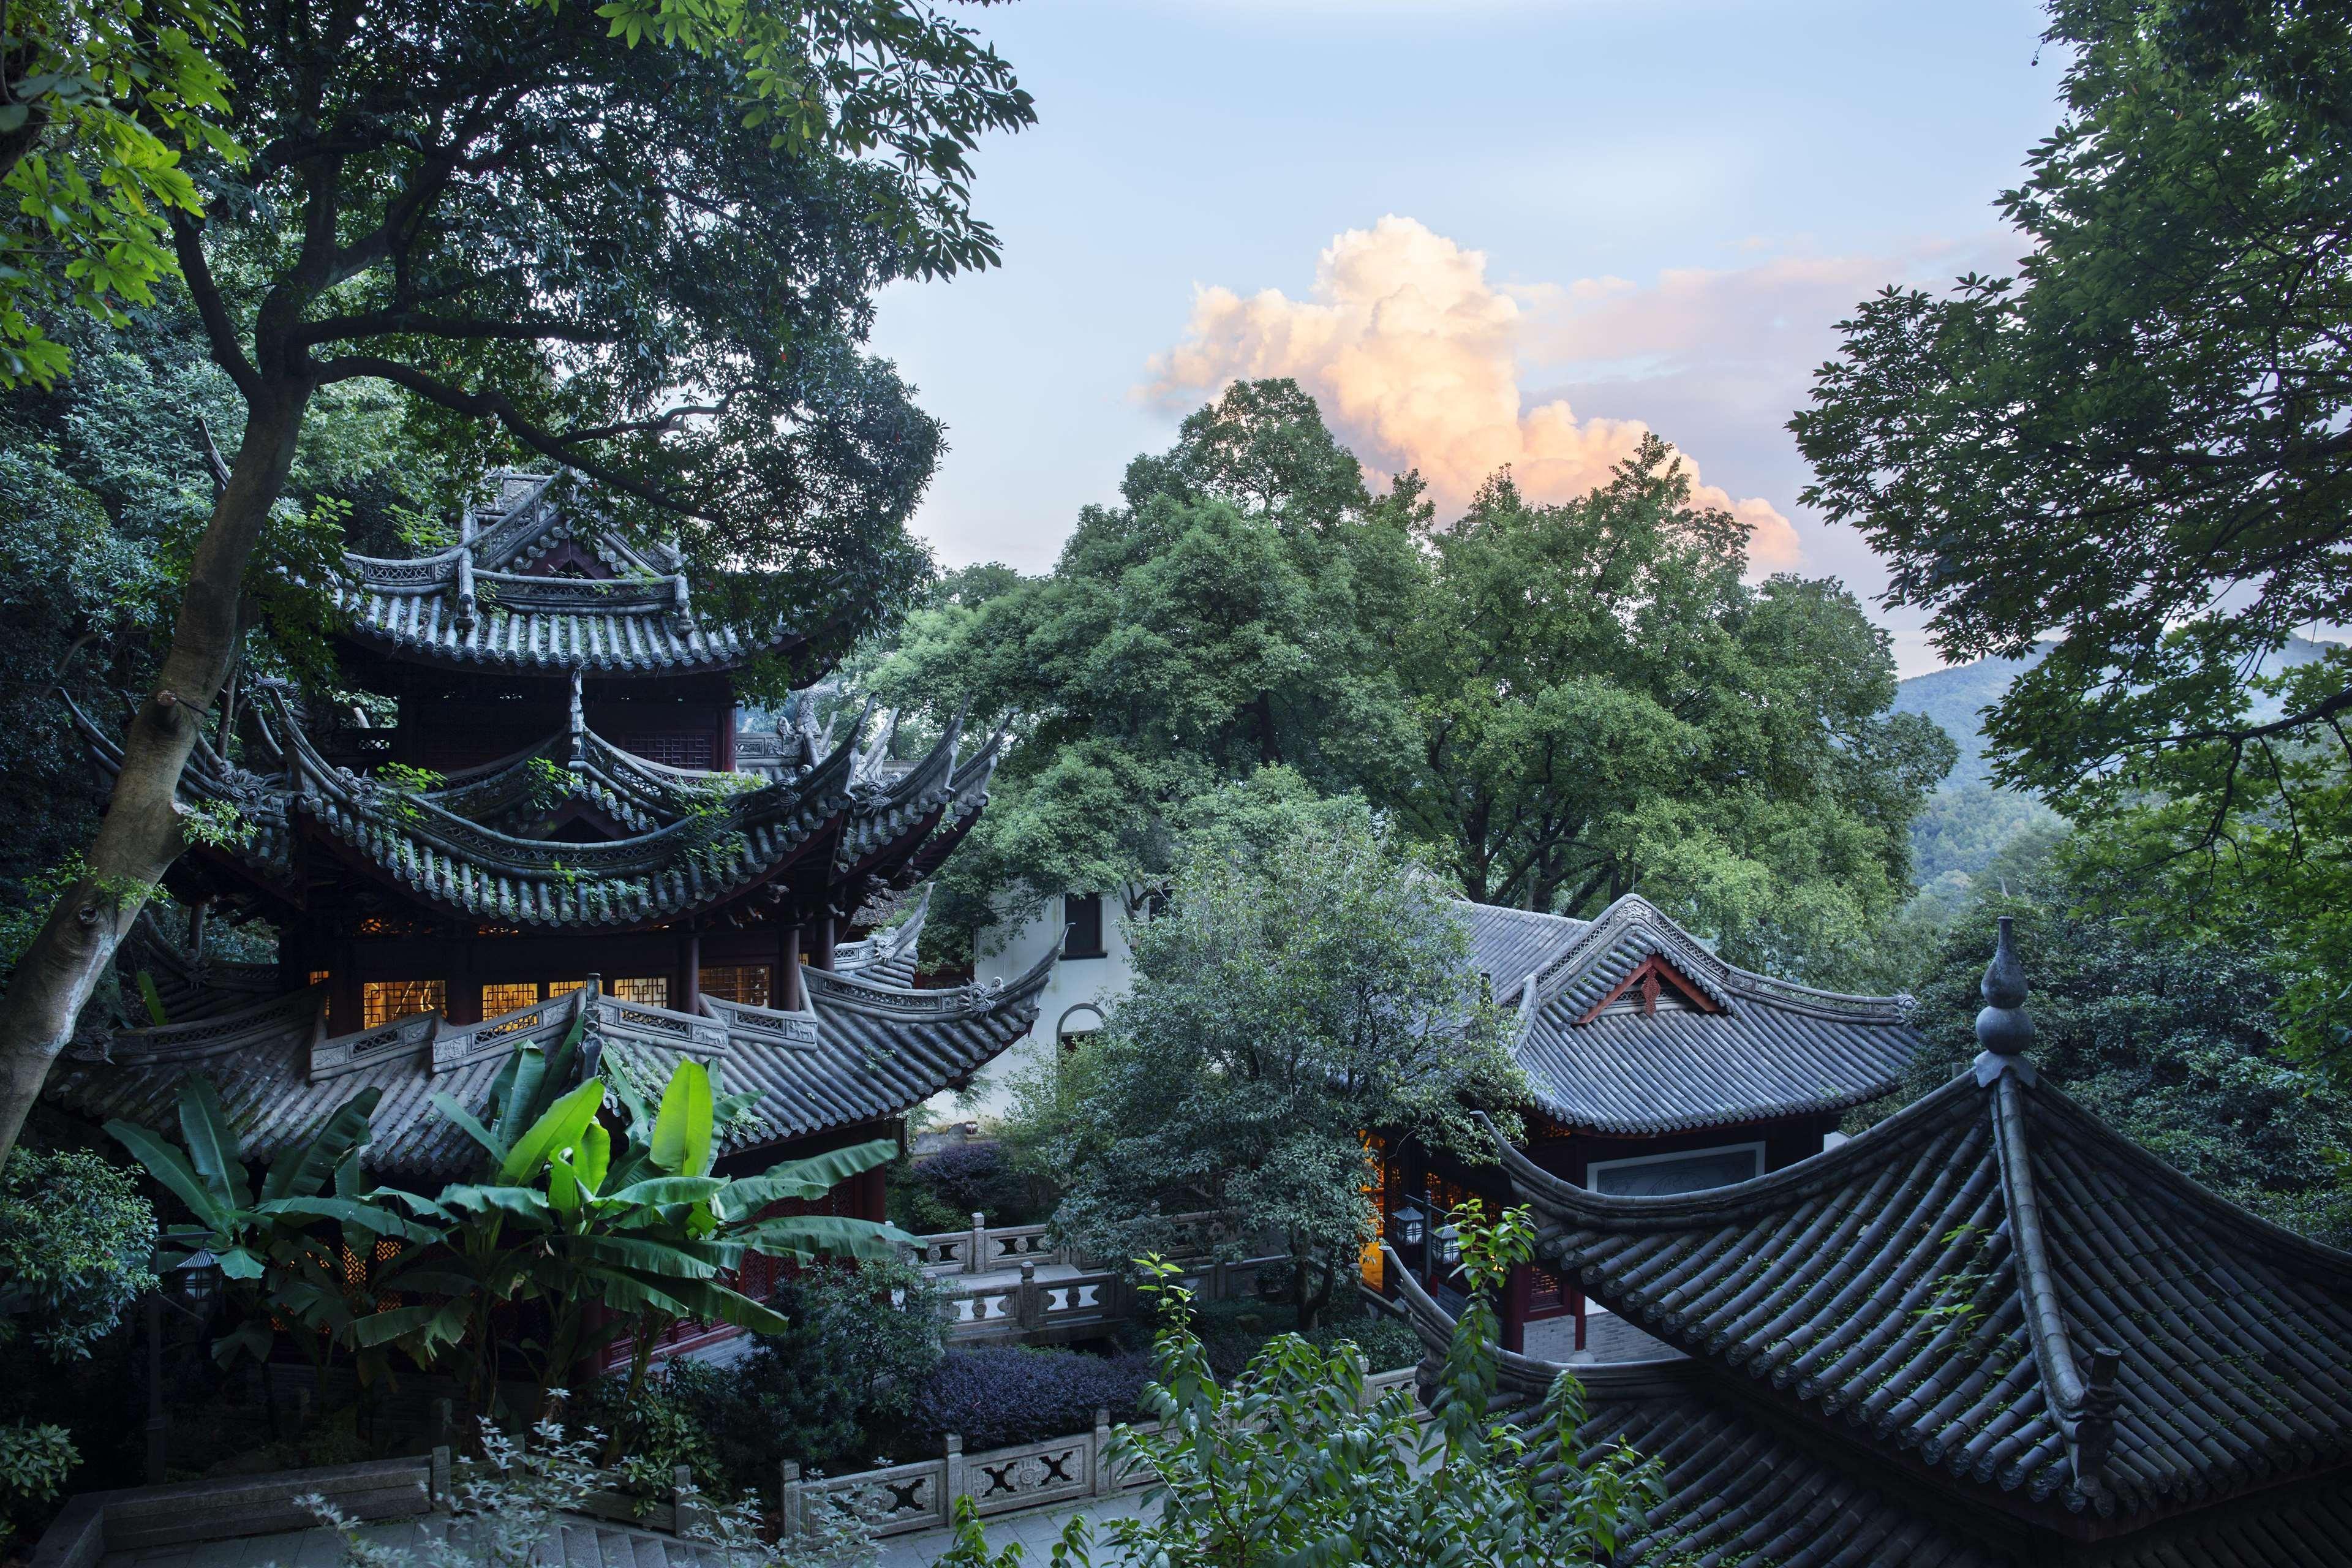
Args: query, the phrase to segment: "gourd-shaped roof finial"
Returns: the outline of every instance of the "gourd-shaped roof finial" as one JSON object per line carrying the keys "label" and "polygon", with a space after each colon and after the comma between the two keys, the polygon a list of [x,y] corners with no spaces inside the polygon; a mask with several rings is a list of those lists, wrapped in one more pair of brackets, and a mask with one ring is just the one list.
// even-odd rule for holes
{"label": "gourd-shaped roof finial", "polygon": [[2034,1026],[2023,1005],[2028,994],[2024,971],[2015,951],[2011,916],[1999,917],[1997,948],[1983,975],[1979,990],[1986,1005],[1977,1016],[1975,1029],[1981,1050],[1975,1066],[1979,1082],[1988,1082],[2004,1070],[2017,1070],[2031,1082],[2033,1070],[2022,1055],[2034,1037]]}

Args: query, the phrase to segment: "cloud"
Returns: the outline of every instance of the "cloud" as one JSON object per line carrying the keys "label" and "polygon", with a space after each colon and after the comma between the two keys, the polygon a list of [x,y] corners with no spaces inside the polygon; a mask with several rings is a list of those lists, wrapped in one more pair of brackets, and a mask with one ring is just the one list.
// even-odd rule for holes
{"label": "cloud", "polygon": [[[1486,476],[1509,464],[1523,492],[1540,501],[1566,500],[1607,481],[1611,468],[1636,448],[1650,427],[1638,419],[1580,416],[1565,397],[1527,405],[1518,374],[1523,355],[1636,378],[1701,344],[1711,312],[1692,303],[1715,297],[1703,274],[1671,274],[1654,290],[1612,277],[1517,290],[1488,281],[1486,258],[1411,219],[1390,215],[1369,229],[1344,232],[1321,254],[1310,298],[1297,300],[1271,289],[1245,298],[1224,287],[1198,287],[1184,342],[1150,361],[1145,395],[1168,408],[1189,408],[1236,379],[1290,376],[1317,396],[1336,433],[1373,470],[1421,469],[1442,510],[1459,510]],[[1696,500],[1732,511],[1751,528],[1750,565],[1767,571],[1795,566],[1801,553],[1795,528],[1768,499],[1734,496],[1701,480],[1688,453]],[[1824,280],[1848,306],[1859,296],[1844,280]]]}

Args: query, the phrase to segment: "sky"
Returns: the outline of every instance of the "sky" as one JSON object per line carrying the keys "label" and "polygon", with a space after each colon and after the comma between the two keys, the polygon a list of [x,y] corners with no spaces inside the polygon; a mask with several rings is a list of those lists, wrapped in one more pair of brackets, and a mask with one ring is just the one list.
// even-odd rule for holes
{"label": "sky", "polygon": [[1695,468],[1701,496],[1752,525],[1751,569],[1842,577],[1892,632],[1904,674],[1938,667],[1916,613],[1876,607],[1884,575],[1861,536],[1798,505],[1809,471],[1785,427],[1852,306],[1890,282],[1937,286],[1968,270],[2009,271],[2021,247],[1992,205],[2055,119],[2060,64],[2040,53],[2038,7],[2014,0],[1018,0],[1012,5],[951,8],[1005,55],[1037,101],[1038,125],[985,140],[976,153],[975,208],[1003,239],[1003,267],[942,282],[895,285],[881,296],[874,341],[948,426],[950,448],[915,522],[947,567],[988,560],[1048,571],[1085,503],[1112,501],[1129,458],[1170,445],[1181,418],[1237,376],[1294,375],[1376,479],[1411,465],[1429,478],[1443,511],[1504,462],[1536,500],[1565,500],[1588,489],[1649,429],[1675,444]]}

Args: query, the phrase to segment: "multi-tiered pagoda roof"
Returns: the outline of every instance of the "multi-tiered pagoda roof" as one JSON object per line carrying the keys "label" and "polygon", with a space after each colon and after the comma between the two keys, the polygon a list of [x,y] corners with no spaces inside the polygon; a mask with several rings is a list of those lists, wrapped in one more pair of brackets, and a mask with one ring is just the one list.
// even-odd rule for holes
{"label": "multi-tiered pagoda roof", "polygon": [[[82,1052],[51,1079],[51,1100],[81,1113],[164,1121],[182,1076],[208,1073],[249,1146],[266,1151],[362,1086],[382,1089],[372,1158],[420,1174],[447,1173],[467,1158],[429,1108],[435,1094],[477,1099],[519,1047],[578,1026],[609,1068],[658,1082],[680,1053],[708,1061],[725,1085],[760,1097],[730,1137],[747,1148],[879,1124],[969,1076],[1030,1027],[1046,965],[1005,986],[921,989],[914,984],[922,906],[894,928],[852,942],[862,911],[895,901],[934,872],[982,812],[1002,736],[972,742],[959,722],[908,757],[889,718],[837,714],[822,729],[803,700],[773,730],[741,733],[733,672],[754,658],[807,658],[809,643],[789,626],[759,635],[704,624],[675,549],[635,542],[607,525],[593,489],[575,476],[498,473],[446,548],[403,560],[347,554],[332,584],[340,676],[359,700],[257,682],[229,695],[233,723],[199,740],[180,782],[183,809],[212,824],[169,873],[173,891],[212,922],[267,921],[279,934],[275,970],[206,963],[145,932],[122,957],[162,1017]],[[102,723],[74,711],[94,763],[110,776],[121,752]]]}

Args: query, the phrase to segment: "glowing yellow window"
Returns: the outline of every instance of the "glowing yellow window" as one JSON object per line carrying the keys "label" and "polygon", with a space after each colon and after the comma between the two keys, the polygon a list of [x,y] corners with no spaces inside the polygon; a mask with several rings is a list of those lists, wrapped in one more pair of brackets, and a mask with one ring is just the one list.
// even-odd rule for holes
{"label": "glowing yellow window", "polygon": [[485,984],[482,994],[482,1016],[486,1018],[495,1018],[510,1012],[535,1005],[541,998],[539,982],[522,982]]}
{"label": "glowing yellow window", "polygon": [[610,983],[610,994],[618,1000],[667,1007],[670,998],[670,982],[667,976],[617,977]]}
{"label": "glowing yellow window", "polygon": [[442,1011],[446,1005],[445,984],[439,979],[362,983],[362,1026],[371,1027],[415,1014]]}
{"label": "glowing yellow window", "polygon": [[702,993],[716,999],[739,1005],[765,1007],[769,1005],[770,968],[767,964],[704,968],[699,973],[699,988]]}

